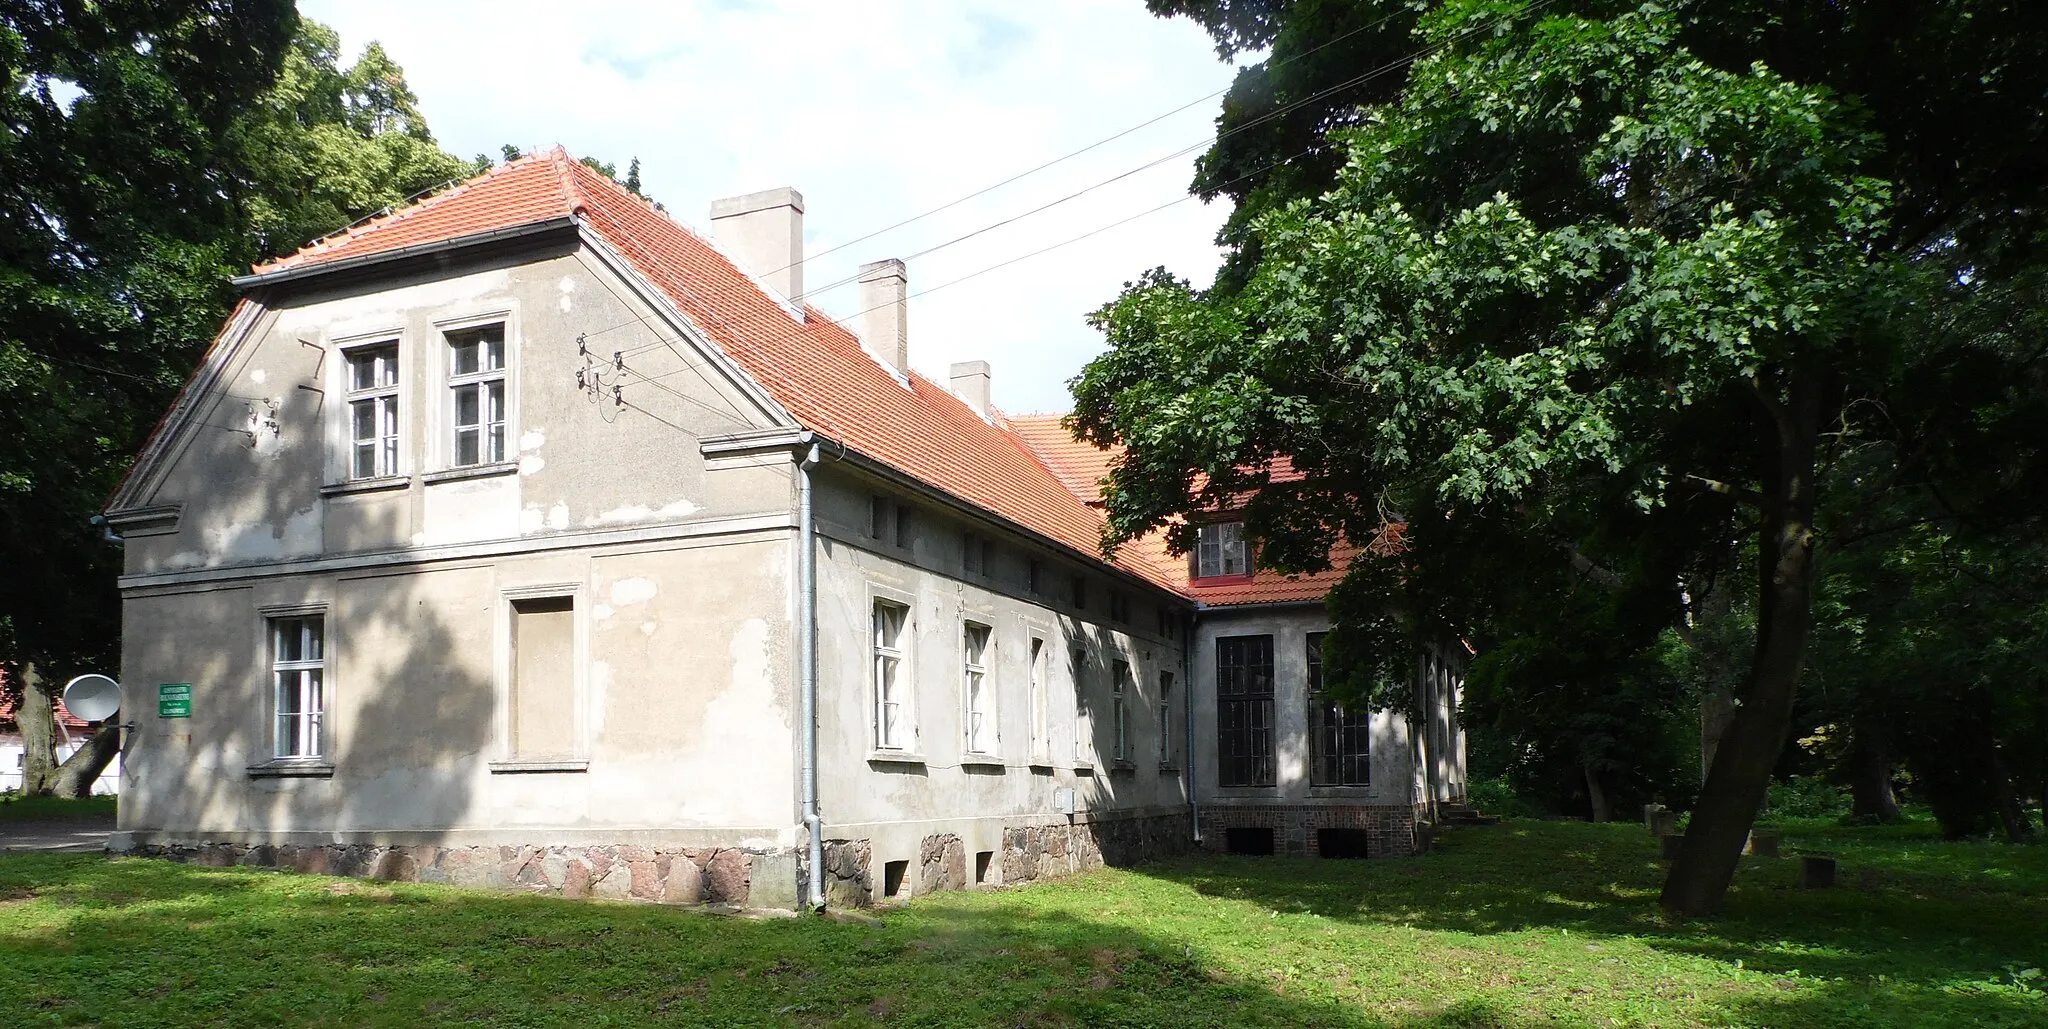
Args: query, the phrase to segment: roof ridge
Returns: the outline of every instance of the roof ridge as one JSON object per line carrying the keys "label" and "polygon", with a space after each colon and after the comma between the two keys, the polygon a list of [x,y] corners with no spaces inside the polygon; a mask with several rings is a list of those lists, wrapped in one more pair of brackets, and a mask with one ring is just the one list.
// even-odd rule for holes
{"label": "roof ridge", "polygon": [[542,155],[534,154],[515,158],[470,177],[444,184],[443,188],[402,201],[398,206],[387,206],[378,213],[361,218],[344,227],[312,240],[291,253],[251,265],[252,274],[289,267],[318,257],[326,251],[371,235],[437,207],[485,182],[538,159]]}
{"label": "roof ridge", "polygon": [[566,204],[572,215],[581,215],[589,210],[588,199],[577,181],[578,177],[573,167],[581,164],[569,157],[565,147],[557,143],[548,153]]}

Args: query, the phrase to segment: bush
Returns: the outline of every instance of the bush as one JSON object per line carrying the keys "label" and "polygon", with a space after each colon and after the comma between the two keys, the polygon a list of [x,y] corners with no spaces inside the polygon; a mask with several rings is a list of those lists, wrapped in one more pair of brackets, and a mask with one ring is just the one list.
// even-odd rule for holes
{"label": "bush", "polygon": [[1817,776],[1797,776],[1771,782],[1768,790],[1763,817],[1786,819],[1837,819],[1849,815],[1852,808],[1851,797],[1846,789]]}
{"label": "bush", "polygon": [[1504,775],[1495,777],[1469,780],[1467,786],[1467,801],[1474,808],[1486,814],[1504,817],[1535,817],[1541,812],[1518,796]]}

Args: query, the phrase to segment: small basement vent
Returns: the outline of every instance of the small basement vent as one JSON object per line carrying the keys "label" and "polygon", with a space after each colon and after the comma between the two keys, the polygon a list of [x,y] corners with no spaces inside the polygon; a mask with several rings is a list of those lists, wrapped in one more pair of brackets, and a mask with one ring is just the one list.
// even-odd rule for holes
{"label": "small basement vent", "polygon": [[1355,859],[1368,857],[1368,834],[1366,830],[1354,828],[1324,828],[1317,831],[1318,850],[1323,858]]}
{"label": "small basement vent", "polygon": [[908,864],[908,860],[886,861],[884,868],[884,896],[891,899],[903,895]]}
{"label": "small basement vent", "polygon": [[975,856],[974,883],[979,884],[987,884],[992,863],[993,851],[978,851]]}
{"label": "small basement vent", "polygon": [[1240,855],[1271,856],[1275,853],[1275,831],[1270,828],[1227,828],[1225,832],[1227,853]]}

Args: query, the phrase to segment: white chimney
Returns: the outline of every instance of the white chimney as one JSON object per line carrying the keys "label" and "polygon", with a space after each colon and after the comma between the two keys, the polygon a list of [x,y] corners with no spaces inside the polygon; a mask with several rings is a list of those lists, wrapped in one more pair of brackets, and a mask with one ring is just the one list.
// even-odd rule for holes
{"label": "white chimney", "polygon": [[861,311],[859,333],[865,350],[899,375],[908,376],[907,309],[907,274],[903,261],[892,258],[860,265],[858,275]]}
{"label": "white chimney", "polygon": [[803,286],[803,198],[794,188],[784,187],[713,201],[710,214],[713,231],[719,243],[737,260],[743,270],[794,302],[802,298]]}
{"label": "white chimney", "polygon": [[965,402],[969,408],[985,419],[989,417],[991,373],[987,361],[976,361],[955,363],[950,366],[950,391]]}

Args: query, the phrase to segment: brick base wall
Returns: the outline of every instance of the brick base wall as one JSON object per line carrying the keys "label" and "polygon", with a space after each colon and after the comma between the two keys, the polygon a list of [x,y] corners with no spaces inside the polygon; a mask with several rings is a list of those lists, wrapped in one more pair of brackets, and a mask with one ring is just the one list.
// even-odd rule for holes
{"label": "brick base wall", "polygon": [[1273,830],[1276,855],[1321,856],[1318,829],[1361,829],[1366,835],[1367,857],[1410,856],[1426,848],[1426,842],[1419,836],[1417,809],[1407,805],[1288,804],[1284,805],[1240,805],[1204,807],[1201,814],[1205,850],[1225,851],[1228,828],[1260,828]]}
{"label": "brick base wall", "polygon": [[[1188,817],[1184,814],[1066,823],[1016,825],[1004,828],[1001,850],[991,855],[986,885],[1013,885],[1062,877],[1103,866],[1126,867],[1148,860],[1189,852],[1192,848]],[[865,839],[833,839],[825,842],[824,858],[826,898],[831,906],[868,906],[882,898],[884,870],[873,862],[871,842]],[[973,887],[973,858],[960,837],[949,832],[925,836],[913,867],[907,869],[903,893],[914,896],[942,890]]]}
{"label": "brick base wall", "polygon": [[795,864],[793,855],[727,848],[665,850],[636,846],[383,846],[363,844],[292,845],[197,843],[139,847],[135,853],[209,866],[263,866],[308,873],[404,882],[423,882],[537,893],[574,899],[599,898],[688,904],[771,905],[786,895],[794,906],[794,881],[782,889],[779,881]]}

